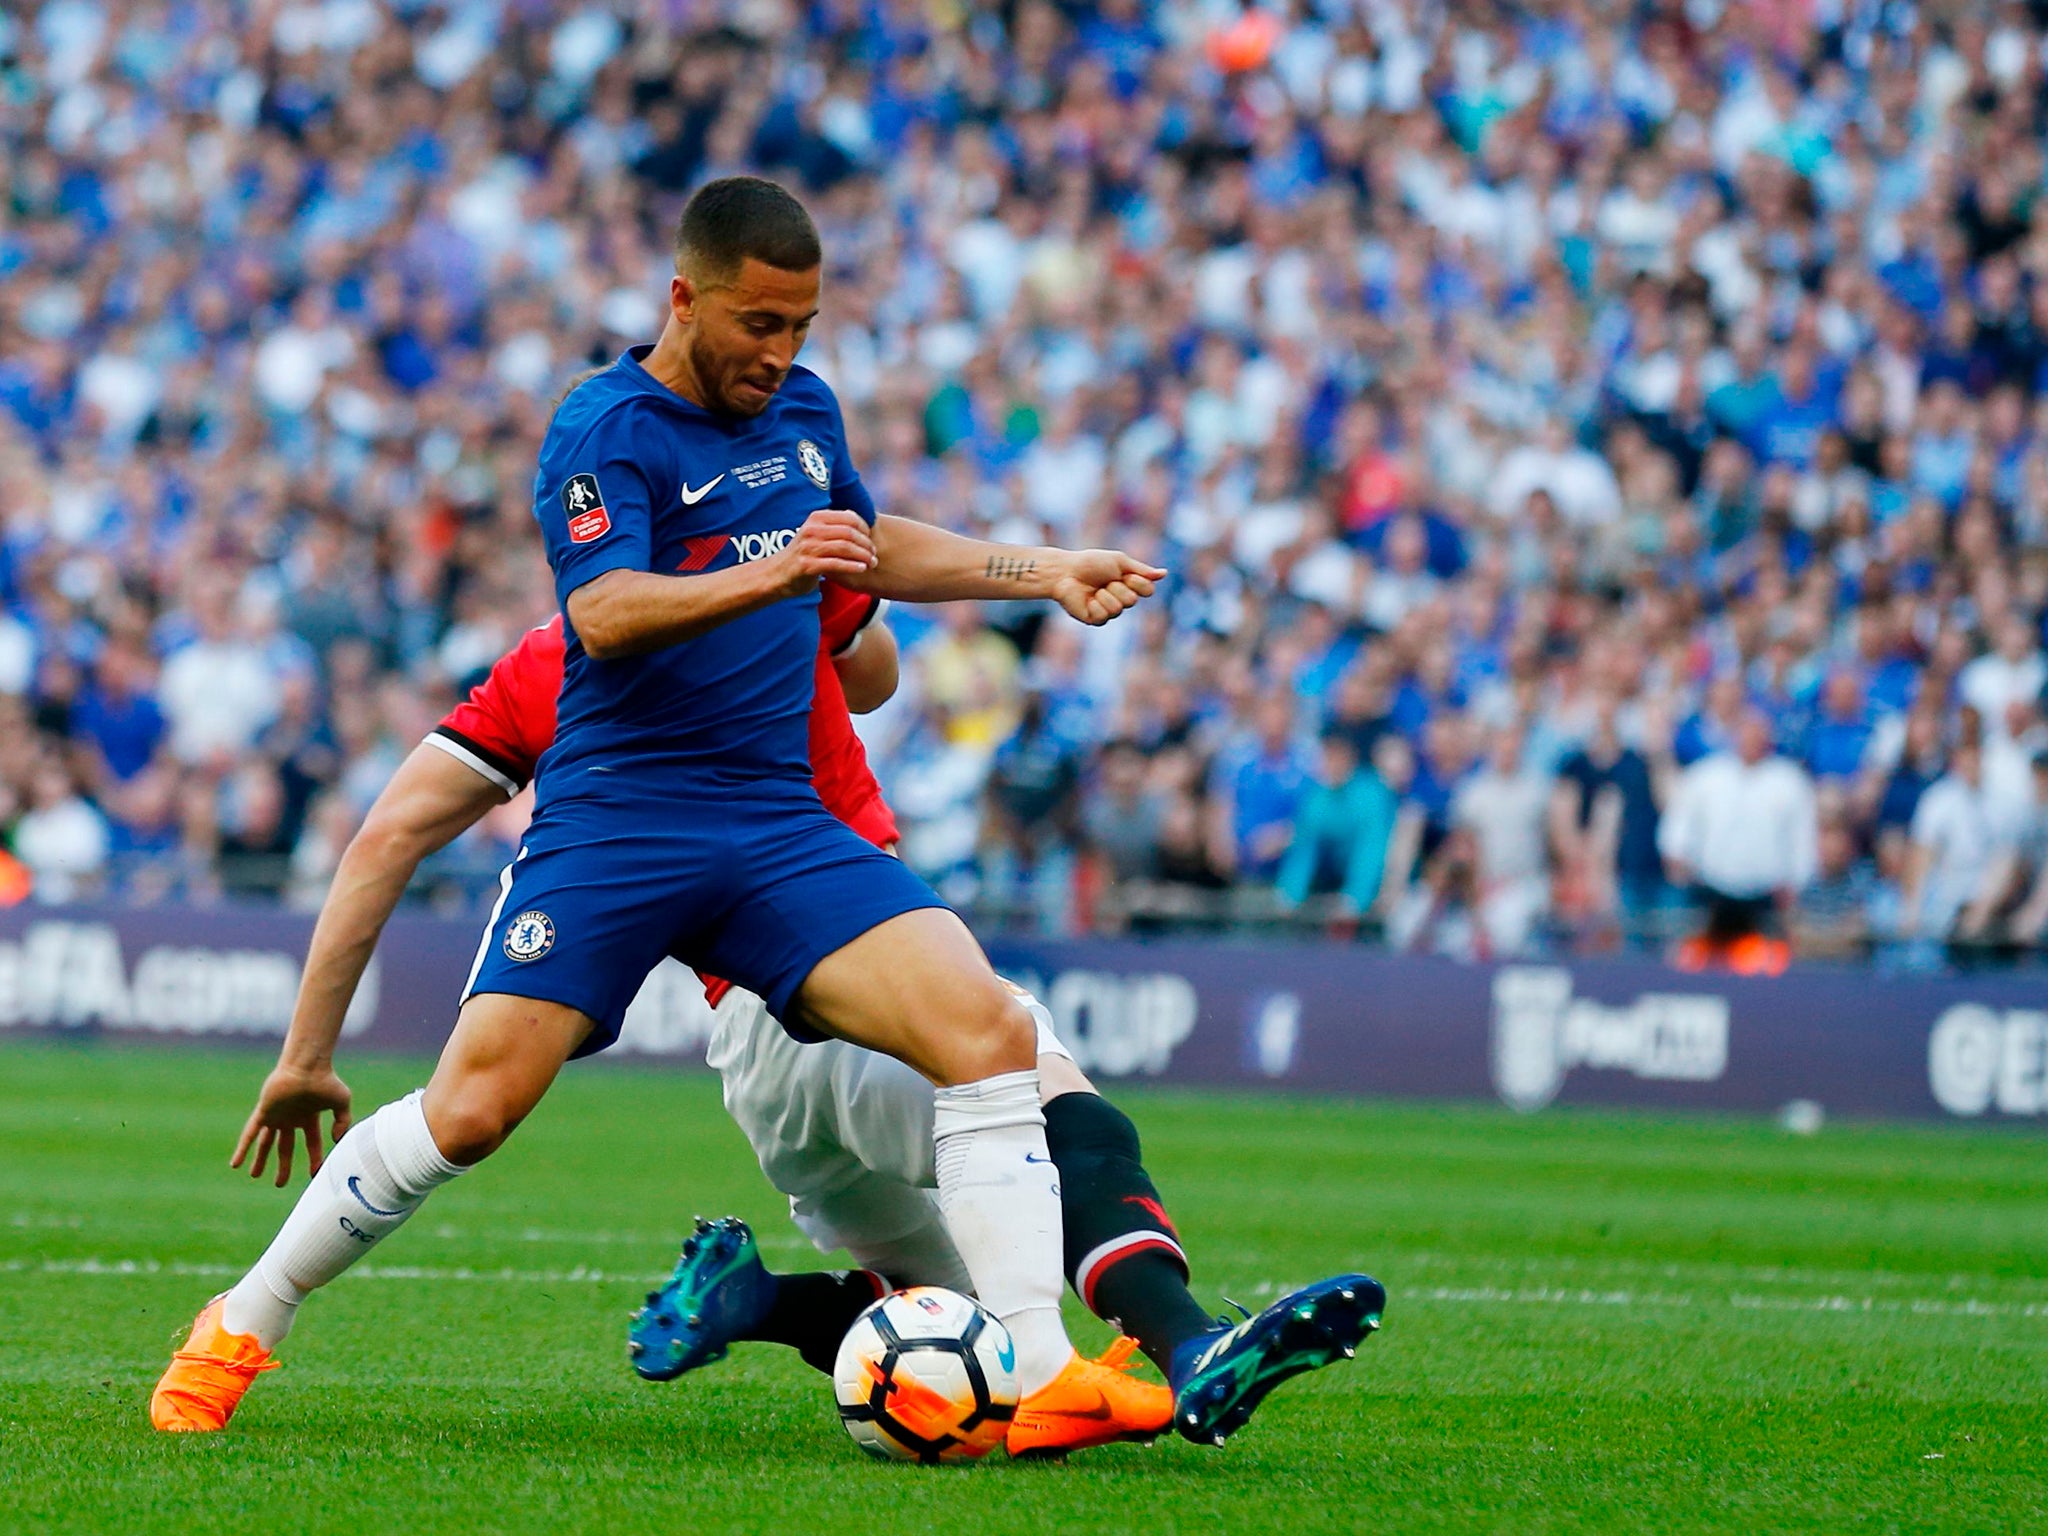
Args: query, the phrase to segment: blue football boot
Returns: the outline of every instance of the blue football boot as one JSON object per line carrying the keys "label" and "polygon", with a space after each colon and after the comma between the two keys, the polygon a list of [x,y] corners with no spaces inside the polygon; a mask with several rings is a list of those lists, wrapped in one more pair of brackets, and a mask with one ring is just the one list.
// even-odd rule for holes
{"label": "blue football boot", "polygon": [[685,1241],[672,1277],[660,1290],[649,1293],[646,1305],[634,1312],[629,1324],[629,1354],[634,1371],[647,1380],[664,1381],[725,1358],[730,1344],[757,1328],[775,1297],[777,1279],[762,1264],[752,1231],[744,1221],[730,1217],[710,1222],[698,1217],[693,1234]]}
{"label": "blue football boot", "polygon": [[1383,1286],[1366,1275],[1350,1274],[1322,1281],[1284,1296],[1256,1315],[1187,1340],[1173,1352],[1169,1376],[1175,1399],[1175,1426],[1183,1437],[1196,1443],[1220,1445],[1242,1426],[1272,1390],[1292,1377],[1354,1355],[1359,1344],[1379,1327],[1386,1299]]}

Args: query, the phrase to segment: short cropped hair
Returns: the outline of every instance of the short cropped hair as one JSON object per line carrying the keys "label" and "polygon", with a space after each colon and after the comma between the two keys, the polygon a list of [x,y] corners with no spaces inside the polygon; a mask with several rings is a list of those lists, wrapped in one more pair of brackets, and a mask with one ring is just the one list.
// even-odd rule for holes
{"label": "short cropped hair", "polygon": [[734,176],[708,182],[692,196],[679,219],[675,242],[677,272],[686,271],[704,287],[718,287],[733,281],[744,261],[751,257],[781,271],[800,272],[820,266],[823,247],[815,224],[801,203],[779,184],[753,176]]}

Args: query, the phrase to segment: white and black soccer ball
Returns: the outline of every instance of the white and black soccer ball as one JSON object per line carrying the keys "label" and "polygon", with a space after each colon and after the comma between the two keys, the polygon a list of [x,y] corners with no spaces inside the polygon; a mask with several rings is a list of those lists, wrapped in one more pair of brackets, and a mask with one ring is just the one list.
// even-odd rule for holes
{"label": "white and black soccer ball", "polygon": [[841,1419],[855,1442],[877,1457],[930,1464],[977,1459],[1002,1443],[1020,1398],[1013,1340],[1002,1323],[973,1299],[942,1287],[917,1287],[887,1296],[862,1312],[841,1342],[834,1368],[835,1393]]}

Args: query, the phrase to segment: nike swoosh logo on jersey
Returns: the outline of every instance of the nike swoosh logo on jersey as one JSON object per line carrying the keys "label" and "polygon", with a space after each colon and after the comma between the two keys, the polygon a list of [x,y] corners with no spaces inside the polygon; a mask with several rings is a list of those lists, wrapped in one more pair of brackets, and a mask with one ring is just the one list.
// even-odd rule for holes
{"label": "nike swoosh logo on jersey", "polygon": [[722,473],[711,481],[698,488],[693,488],[685,481],[681,488],[681,500],[684,505],[695,505],[711,492],[726,476]]}

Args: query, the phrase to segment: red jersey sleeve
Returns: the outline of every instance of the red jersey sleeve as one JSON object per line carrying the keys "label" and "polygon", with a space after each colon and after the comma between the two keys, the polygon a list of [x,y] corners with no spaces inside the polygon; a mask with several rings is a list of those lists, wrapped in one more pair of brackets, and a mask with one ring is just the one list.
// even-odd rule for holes
{"label": "red jersey sleeve", "polygon": [[564,663],[562,622],[559,616],[531,631],[494,665],[489,675],[428,734],[426,740],[499,786],[509,797],[530,781],[539,758],[553,742]]}
{"label": "red jersey sleeve", "polygon": [[[831,656],[845,653],[845,644],[833,651],[826,635],[817,659],[813,702],[809,725],[809,742],[815,787],[825,808],[877,847],[890,848],[900,839],[899,829],[866,757],[864,746],[854,729],[846,697]],[[850,632],[850,639],[856,639],[879,610],[879,604],[862,615],[862,624]]]}
{"label": "red jersey sleeve", "polygon": [[820,614],[821,650],[827,657],[844,655],[856,645],[860,636],[883,611],[885,604],[881,598],[857,592],[828,580],[822,584]]}

